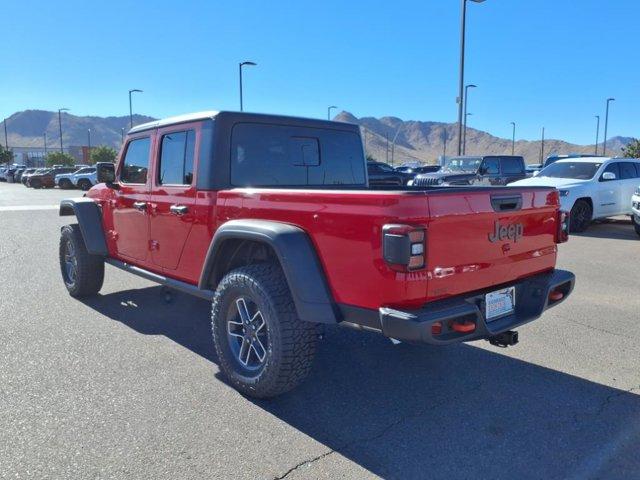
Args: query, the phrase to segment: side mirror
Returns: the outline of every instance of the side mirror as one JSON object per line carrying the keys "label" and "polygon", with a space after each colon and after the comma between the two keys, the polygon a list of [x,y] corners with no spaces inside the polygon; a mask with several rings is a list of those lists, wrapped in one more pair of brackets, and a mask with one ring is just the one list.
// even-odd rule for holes
{"label": "side mirror", "polygon": [[96,164],[96,168],[97,180],[98,183],[104,183],[110,188],[114,186],[115,178],[115,164],[108,162],[101,162]]}
{"label": "side mirror", "polygon": [[538,176],[540,172],[540,170],[536,170],[533,172],[533,176]]}
{"label": "side mirror", "polygon": [[616,176],[615,173],[611,172],[605,172],[604,174],[603,172],[602,178],[601,176],[602,181],[609,181],[616,180]]}

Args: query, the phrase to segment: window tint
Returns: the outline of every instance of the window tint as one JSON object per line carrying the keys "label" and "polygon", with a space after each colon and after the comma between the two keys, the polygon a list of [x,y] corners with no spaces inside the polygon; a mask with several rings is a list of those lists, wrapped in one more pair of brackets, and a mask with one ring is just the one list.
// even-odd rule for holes
{"label": "window tint", "polygon": [[489,157],[484,159],[483,166],[484,170],[485,170],[483,174],[488,175],[498,175],[500,172],[500,166],[498,158],[494,157]]}
{"label": "window tint", "polygon": [[159,184],[190,185],[193,179],[193,168],[195,141],[195,130],[187,130],[189,131],[173,132],[162,136],[160,164],[159,167]]}
{"label": "window tint", "polygon": [[[615,173],[616,179],[620,179],[619,162],[614,162],[616,163],[611,163],[606,166],[603,172],[603,174],[607,172]],[[602,174],[600,178],[602,179]]]}
{"label": "window tint", "polygon": [[95,171],[95,168],[94,168],[88,167],[90,168],[82,168],[74,172],[78,174],[91,173]]}
{"label": "window tint", "polygon": [[146,137],[133,140],[128,144],[125,156],[120,173],[120,181],[124,183],[135,183],[142,184],[146,183],[147,177],[149,158],[150,142],[150,138]]}
{"label": "window tint", "polygon": [[524,162],[522,158],[516,157],[502,157],[501,160],[502,169],[502,173],[506,175],[513,174],[520,174],[524,172]]}
{"label": "window tint", "polygon": [[362,185],[365,183],[364,162],[361,140],[356,133],[335,130],[288,126],[244,123],[234,125],[232,134],[231,183],[236,186],[278,186]]}
{"label": "window tint", "polygon": [[638,178],[638,173],[636,170],[636,165],[631,162],[620,162],[620,179],[629,179]]}

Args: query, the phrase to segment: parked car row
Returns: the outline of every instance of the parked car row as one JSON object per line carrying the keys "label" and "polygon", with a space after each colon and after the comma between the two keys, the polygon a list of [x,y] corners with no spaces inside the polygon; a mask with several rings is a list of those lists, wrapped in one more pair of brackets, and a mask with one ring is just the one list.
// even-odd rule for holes
{"label": "parked car row", "polygon": [[369,161],[367,165],[369,184],[373,186],[401,186],[408,185],[417,175],[429,172],[435,172],[442,168],[438,165],[406,165],[395,168],[385,163],[381,162]]}
{"label": "parked car row", "polygon": [[26,168],[21,174],[19,180],[25,186],[37,189],[42,188],[52,188],[56,186],[62,189],[67,189],[78,188],[85,191],[88,190],[97,183],[96,170],[95,166],[78,165],[73,167],[57,166],[46,168]]}

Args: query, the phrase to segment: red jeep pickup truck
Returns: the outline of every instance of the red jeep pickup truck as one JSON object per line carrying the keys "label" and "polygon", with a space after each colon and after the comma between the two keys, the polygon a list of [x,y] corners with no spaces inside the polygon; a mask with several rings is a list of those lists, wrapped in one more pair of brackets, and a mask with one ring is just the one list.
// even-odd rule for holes
{"label": "red jeep pickup truck", "polygon": [[556,269],[557,244],[567,240],[568,218],[559,208],[558,191],[544,187],[415,187],[369,188],[359,126],[327,121],[232,112],[207,112],[157,121],[134,127],[128,134],[116,165],[100,166],[97,184],[83,198],[61,201],[60,215],[75,215],[77,223],[61,228],[60,261],[63,280],[71,296],[95,295],[102,287],[105,263],[169,287],[212,301],[212,335],[221,370],[234,387],[253,397],[272,397],[295,387],[309,373],[321,324],[337,324],[375,332],[403,342],[439,345],[483,339],[502,346],[517,344],[515,328],[539,317],[546,309],[564,301],[573,289],[574,274]]}

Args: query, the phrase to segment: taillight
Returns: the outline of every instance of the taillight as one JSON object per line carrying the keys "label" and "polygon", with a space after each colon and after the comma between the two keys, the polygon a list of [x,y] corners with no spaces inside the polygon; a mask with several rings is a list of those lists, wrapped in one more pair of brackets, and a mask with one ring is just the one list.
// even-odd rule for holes
{"label": "taillight", "polygon": [[425,243],[426,237],[425,229],[408,225],[392,224],[388,224],[383,227],[383,259],[394,269],[402,271],[411,271],[420,269],[425,267],[426,249]]}
{"label": "taillight", "polygon": [[558,226],[557,239],[557,243],[563,243],[568,241],[569,235],[569,222],[570,216],[568,212],[564,211],[558,211]]}

